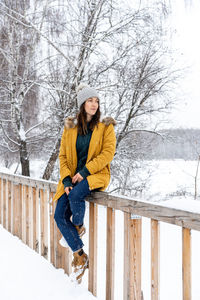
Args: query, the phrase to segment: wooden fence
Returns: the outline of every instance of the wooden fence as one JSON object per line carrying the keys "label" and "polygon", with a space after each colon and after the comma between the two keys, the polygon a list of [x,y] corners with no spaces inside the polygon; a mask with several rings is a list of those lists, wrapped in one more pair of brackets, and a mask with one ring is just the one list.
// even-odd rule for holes
{"label": "wooden fence", "polygon": [[[200,214],[167,207],[158,204],[143,201],[139,201],[125,197],[110,195],[104,192],[96,192],[86,199],[89,201],[89,255],[90,265],[88,277],[88,290],[97,296],[97,222],[98,218],[97,213],[97,205],[107,206],[106,280],[106,300],[114,300],[115,244],[115,210],[121,210],[124,214],[124,267],[123,300],[140,300],[143,298],[141,288],[141,239],[142,219],[131,215],[143,216],[151,219],[151,300],[156,300],[160,299],[159,292],[159,278],[160,274],[159,261],[159,247],[160,243],[159,222],[161,221],[177,225],[182,227],[182,278],[183,300],[191,300],[191,229],[200,230]],[[56,183],[43,180],[38,180],[27,177],[0,173],[0,222],[4,228],[21,239],[26,244],[46,258],[57,268],[63,268],[67,274],[71,274],[71,265],[72,255],[70,250],[60,246],[58,242],[61,236],[54,221],[55,203],[49,204],[56,189]]]}

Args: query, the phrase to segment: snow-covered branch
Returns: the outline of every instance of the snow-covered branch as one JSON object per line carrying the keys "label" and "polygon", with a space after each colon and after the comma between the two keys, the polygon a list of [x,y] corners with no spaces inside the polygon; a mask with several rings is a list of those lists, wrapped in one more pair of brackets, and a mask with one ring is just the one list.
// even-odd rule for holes
{"label": "snow-covered branch", "polygon": [[[44,34],[31,22],[27,20],[25,16],[22,15],[18,12],[5,5],[1,2],[0,1],[0,6],[1,6],[8,10],[9,11],[13,12],[17,17],[15,17],[12,15],[6,12],[5,10],[1,9],[0,10],[1,13],[4,14],[5,14],[10,18],[16,21],[22,25],[28,28],[32,28],[33,29],[42,37],[59,53],[74,67],[75,70],[76,68],[76,67],[73,61],[67,56],[66,56],[60,48],[56,46],[56,44],[52,41]],[[23,22],[18,18],[20,18],[25,21],[23,21]]]}
{"label": "snow-covered branch", "polygon": [[2,126],[2,121],[0,121],[0,127],[1,127],[4,134],[7,139],[14,144],[18,146],[19,146],[21,145],[9,137],[5,130],[4,129],[3,124]]}
{"label": "snow-covered branch", "polygon": [[34,129],[40,126],[46,122],[50,117],[49,115],[49,117],[37,124],[28,129],[25,133],[25,135],[26,135],[32,131]]}

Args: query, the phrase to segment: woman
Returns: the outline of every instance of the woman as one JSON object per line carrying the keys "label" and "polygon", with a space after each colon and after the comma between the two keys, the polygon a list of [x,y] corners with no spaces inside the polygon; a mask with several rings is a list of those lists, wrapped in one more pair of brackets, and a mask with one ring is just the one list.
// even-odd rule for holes
{"label": "woman", "polygon": [[60,179],[54,199],[57,203],[55,214],[54,218],[61,233],[73,252],[74,258],[72,264],[76,280],[80,283],[85,270],[89,265],[88,255],[83,251],[83,243],[81,237],[85,232],[84,222],[85,208],[85,198],[93,190],[103,190],[108,186],[110,179],[110,163],[114,156],[116,143],[116,139],[114,129],[115,121],[111,118],[106,118],[100,123],[100,114],[99,97],[97,91],[87,85],[81,84],[77,89],[77,100],[79,111],[77,118],[68,118],[65,123],[64,131],[62,136],[59,156],[60,164]]}

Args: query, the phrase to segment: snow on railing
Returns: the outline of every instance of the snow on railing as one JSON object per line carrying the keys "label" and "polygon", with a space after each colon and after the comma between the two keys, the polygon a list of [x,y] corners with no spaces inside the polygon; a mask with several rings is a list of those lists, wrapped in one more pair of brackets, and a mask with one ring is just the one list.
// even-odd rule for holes
{"label": "snow on railing", "polygon": [[[159,267],[160,259],[159,255],[160,240],[159,221],[174,224],[182,227],[182,271],[183,293],[183,300],[191,300],[191,228],[200,231],[200,212],[193,212],[165,206],[157,203],[135,200],[127,197],[119,196],[114,196],[104,192],[94,192],[87,199],[89,202],[89,259],[90,263],[88,281],[88,289],[95,295],[97,295],[97,212],[97,205],[102,205],[107,207],[107,232],[106,255],[106,300],[114,300],[115,240],[115,210],[121,210],[124,214],[124,267],[123,300],[139,300],[143,299],[141,288],[141,234],[142,221],[141,216],[146,217],[151,219],[151,300],[159,300],[159,280],[160,274]],[[71,266],[72,254],[70,250],[60,246],[59,241],[61,235],[55,224],[54,219],[55,204],[51,201],[56,190],[56,183],[44,180],[33,179],[29,177],[8,174],[0,172],[0,222],[3,226],[7,230],[20,238],[23,242],[49,260],[56,268],[63,268],[68,275],[71,273]]]}

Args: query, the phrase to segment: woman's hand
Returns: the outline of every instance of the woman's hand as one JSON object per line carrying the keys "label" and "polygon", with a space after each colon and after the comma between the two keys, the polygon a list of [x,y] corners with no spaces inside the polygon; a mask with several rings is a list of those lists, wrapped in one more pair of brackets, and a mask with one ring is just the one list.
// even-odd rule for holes
{"label": "woman's hand", "polygon": [[73,188],[70,186],[71,187],[66,187],[65,190],[66,195],[67,194],[68,197],[69,193]]}
{"label": "woman's hand", "polygon": [[72,179],[72,183],[75,184],[77,182],[79,182],[83,180],[83,177],[78,173],[75,175],[74,176]]}

